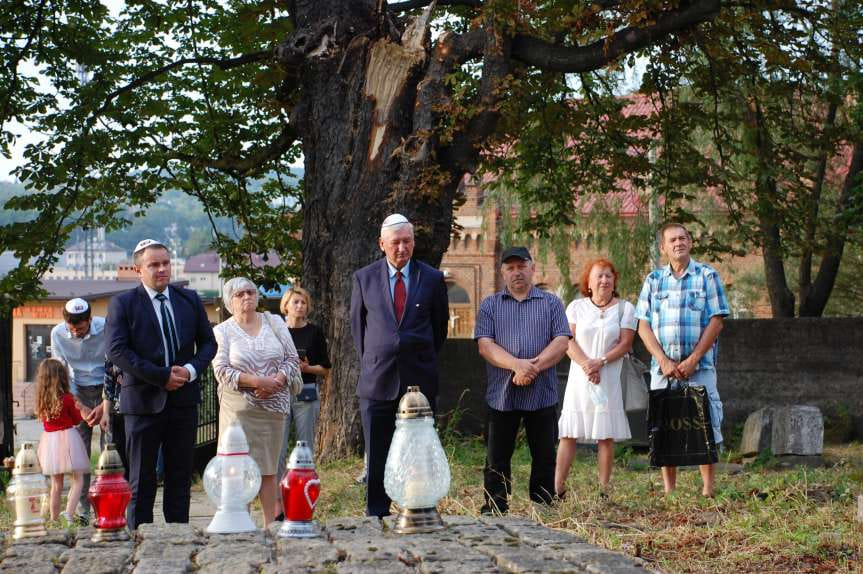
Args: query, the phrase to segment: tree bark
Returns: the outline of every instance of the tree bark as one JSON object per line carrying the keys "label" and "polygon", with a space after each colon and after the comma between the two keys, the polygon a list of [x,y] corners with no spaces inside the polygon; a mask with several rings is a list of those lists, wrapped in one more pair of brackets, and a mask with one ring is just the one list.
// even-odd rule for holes
{"label": "tree bark", "polygon": [[[821,196],[827,173],[828,162],[831,152],[827,149],[823,149],[819,157],[811,195],[808,199],[807,204],[805,228],[805,245],[801,256],[798,286],[798,293],[801,304],[801,314],[808,298],[812,283],[812,258],[816,242],[816,234]],[[829,130],[834,127],[838,108],[836,101],[830,101],[822,130]]]}
{"label": "tree bark", "polygon": [[779,223],[777,183],[770,171],[771,151],[770,138],[757,101],[747,102],[746,126],[754,148],[754,156],[758,158],[756,181],[756,210],[759,226],[766,282],[773,317],[794,317],[795,301],[793,292],[789,289],[784,264],[784,256]]}
{"label": "tree bark", "polygon": [[863,171],[863,143],[858,142],[853,145],[850,166],[841,191],[837,208],[837,214],[831,227],[828,231],[828,239],[815,280],[805,299],[801,297],[800,316],[818,317],[822,315],[834,287],[838,273],[848,231],[852,225],[859,225],[860,219],[854,208],[862,204],[863,189],[861,179]]}

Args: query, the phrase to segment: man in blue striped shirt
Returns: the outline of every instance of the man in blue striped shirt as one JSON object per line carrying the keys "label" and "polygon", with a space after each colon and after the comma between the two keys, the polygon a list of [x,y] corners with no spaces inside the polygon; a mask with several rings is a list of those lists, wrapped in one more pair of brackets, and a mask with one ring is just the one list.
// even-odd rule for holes
{"label": "man in blue striped shirt", "polygon": [[489,407],[486,424],[487,459],[484,471],[485,503],[482,509],[483,514],[508,512],[508,496],[511,491],[511,460],[520,423],[524,423],[531,459],[529,494],[531,501],[550,504],[554,493],[555,447],[557,436],[557,422],[558,382],[555,367],[566,352],[571,333],[561,300],[557,297],[535,287],[532,283],[535,265],[526,247],[510,247],[503,252],[501,270],[506,289],[482,300],[474,331],[480,353],[487,362],[487,385],[486,400]]}
{"label": "man in blue striped shirt", "polygon": [[[669,380],[686,380],[691,384],[705,386],[710,402],[711,421],[716,445],[721,444],[722,403],[717,389],[715,365],[716,343],[729,309],[720,277],[716,270],[691,258],[692,239],[688,230],[681,224],[670,223],[663,226],[658,233],[659,248],[669,261],[669,265],[651,272],[645,280],[636,309],[636,318],[640,320],[639,335],[653,357],[651,371],[651,389],[665,388]],[[714,465],[700,465],[703,484],[702,495],[712,497],[714,492]],[[665,492],[671,492],[676,486],[676,467],[662,467]]]}

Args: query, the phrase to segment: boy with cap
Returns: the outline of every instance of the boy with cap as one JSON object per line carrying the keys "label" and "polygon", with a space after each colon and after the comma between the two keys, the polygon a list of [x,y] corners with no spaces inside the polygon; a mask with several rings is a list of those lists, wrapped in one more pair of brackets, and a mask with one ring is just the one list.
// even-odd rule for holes
{"label": "boy with cap", "polygon": [[487,361],[487,383],[486,400],[488,408],[486,428],[487,459],[484,471],[485,503],[482,509],[483,514],[508,512],[508,496],[511,491],[511,460],[519,427],[523,421],[531,457],[529,495],[532,502],[552,503],[556,459],[558,383],[555,367],[566,352],[571,334],[562,303],[558,297],[534,286],[532,282],[535,265],[526,247],[510,247],[504,251],[500,262],[505,289],[483,299],[476,321],[475,334],[481,356]]}
{"label": "boy with cap", "polygon": [[[80,404],[91,410],[88,416],[76,427],[84,442],[88,457],[91,455],[92,427],[100,422],[102,415],[102,398],[106,345],[105,328],[106,318],[91,315],[91,307],[85,299],[75,298],[68,301],[63,310],[64,322],[57,324],[51,331],[51,355],[63,361],[69,368],[72,393]],[[85,524],[89,523],[90,505],[87,495],[91,475],[86,472],[80,502],[80,513],[77,518],[78,522]],[[105,435],[101,433],[100,446],[104,447]]]}

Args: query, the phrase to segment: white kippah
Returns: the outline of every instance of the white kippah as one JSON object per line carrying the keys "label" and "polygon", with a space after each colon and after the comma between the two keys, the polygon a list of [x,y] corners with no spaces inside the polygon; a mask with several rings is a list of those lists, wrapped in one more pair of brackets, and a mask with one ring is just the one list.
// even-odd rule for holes
{"label": "white kippah", "polygon": [[138,243],[133,251],[133,254],[137,253],[149,247],[158,246],[165,247],[164,244],[156,240],[150,239],[144,239]]}
{"label": "white kippah", "polygon": [[393,226],[409,223],[409,220],[404,216],[400,214],[396,213],[388,216],[383,222],[381,226],[382,229]]}
{"label": "white kippah", "polygon": [[88,302],[81,298],[75,298],[68,301],[65,306],[66,311],[71,314],[79,314],[85,312],[90,308]]}

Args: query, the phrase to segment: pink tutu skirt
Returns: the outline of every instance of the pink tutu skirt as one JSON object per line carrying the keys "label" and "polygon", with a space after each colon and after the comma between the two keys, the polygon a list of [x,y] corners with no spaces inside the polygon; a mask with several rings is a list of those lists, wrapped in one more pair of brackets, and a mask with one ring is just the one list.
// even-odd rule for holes
{"label": "pink tutu skirt", "polygon": [[76,428],[72,427],[61,431],[42,432],[37,452],[43,475],[63,474],[78,471],[89,474],[91,468],[90,461],[87,455],[83,441]]}

